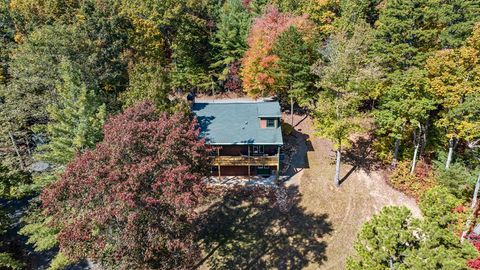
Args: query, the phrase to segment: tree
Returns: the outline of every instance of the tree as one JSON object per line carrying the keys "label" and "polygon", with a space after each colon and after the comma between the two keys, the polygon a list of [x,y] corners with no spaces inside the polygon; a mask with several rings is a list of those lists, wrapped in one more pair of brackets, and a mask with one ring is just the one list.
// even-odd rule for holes
{"label": "tree", "polygon": [[431,189],[422,196],[420,204],[420,208],[424,217],[421,225],[420,242],[419,248],[410,255],[405,257],[405,265],[410,269],[429,269],[433,270],[438,269],[469,269],[466,264],[467,260],[475,258],[479,255],[470,243],[462,244],[458,235],[454,234],[457,223],[460,215],[452,210],[462,204],[461,201],[454,196],[445,187],[438,186]]}
{"label": "tree", "polygon": [[47,144],[41,145],[36,149],[37,153],[37,159],[47,162],[56,167],[65,165],[71,161],[77,153],[94,147],[97,142],[101,140],[102,136],[102,129],[106,116],[105,105],[99,103],[94,90],[87,90],[87,86],[82,81],[82,74],[67,60],[63,60],[60,64],[59,71],[62,82],[56,86],[57,101],[51,104],[47,107],[49,122],[46,126],[46,134],[49,141]]}
{"label": "tree", "polygon": [[384,207],[381,212],[363,225],[355,243],[356,255],[347,260],[347,269],[427,269],[431,270],[440,269],[468,269],[466,261],[479,255],[470,243],[460,244],[460,238],[454,233],[455,226],[458,219],[458,213],[454,212],[454,208],[460,205],[460,201],[443,187],[437,186],[426,192],[421,199],[420,207],[424,216],[423,220],[413,218],[410,211],[404,207],[396,207],[392,206]]}
{"label": "tree", "polygon": [[341,1],[333,0],[320,0],[322,1],[314,0],[271,0],[270,3],[277,6],[281,12],[290,13],[298,16],[303,15],[308,15],[308,18],[315,24],[315,28],[313,31],[317,33],[320,40],[325,40],[336,31],[335,23],[339,18]]}
{"label": "tree", "polygon": [[372,27],[374,27],[375,23],[378,19],[379,15],[379,8],[380,0],[344,0],[340,2],[340,17],[335,21],[335,25],[339,28],[350,33],[354,30],[355,25],[362,22],[367,23]]}
{"label": "tree", "polygon": [[371,220],[363,224],[355,242],[354,246],[356,253],[356,257],[349,257],[347,261],[347,269],[351,270],[356,269],[409,269],[402,266],[406,255],[410,250],[418,247],[418,241],[413,233],[418,227],[419,220],[412,217],[411,211],[404,207],[387,206],[382,209],[379,214],[374,216]]}
{"label": "tree", "polygon": [[437,40],[439,30],[436,26],[436,12],[437,4],[429,0],[394,0],[386,2],[385,6],[381,9],[375,33],[375,41],[372,46],[372,53],[380,58],[382,64],[388,73],[400,70],[406,70],[413,66],[421,68],[429,54],[429,53],[439,48],[439,44]]}
{"label": "tree", "polygon": [[8,75],[8,70],[9,53],[14,43],[15,27],[11,13],[6,1],[0,2],[0,84],[4,84],[6,82]]}
{"label": "tree", "polygon": [[148,100],[155,104],[158,109],[164,111],[168,109],[172,103],[169,98],[169,94],[172,92],[168,75],[166,69],[157,63],[145,63],[137,63],[130,72],[129,85],[126,91],[121,94],[121,98],[125,108],[129,107],[141,101]]}
{"label": "tree", "polygon": [[361,123],[362,115],[358,109],[364,97],[361,95],[366,87],[373,85],[375,81],[380,75],[379,71],[365,56],[370,43],[369,28],[364,26],[358,26],[353,36],[349,39],[344,31],[333,36],[331,40],[323,52],[323,59],[320,60],[312,67],[313,73],[320,77],[316,86],[320,88],[319,97],[313,111],[315,122],[315,127],[319,135],[333,141],[336,153],[336,171],[334,179],[335,184],[339,187],[340,181],[340,171],[341,151],[349,146],[349,137],[355,132],[361,130]]}
{"label": "tree", "polygon": [[[446,161],[445,168],[448,169],[452,161],[454,148],[459,139],[467,139],[459,135],[470,133],[459,128],[470,126],[467,118],[472,113],[464,110],[468,107],[462,107],[466,100],[473,98],[480,93],[480,47],[475,47],[476,42],[473,35],[468,41],[468,45],[457,49],[447,49],[439,51],[434,55],[428,59],[426,67],[429,74],[429,89],[433,95],[437,98],[438,102],[442,107],[441,118],[438,122],[438,126],[446,130],[449,146],[448,156]],[[480,25],[475,30],[476,33],[480,33]]]}
{"label": "tree", "polygon": [[[96,143],[102,139],[102,128],[106,117],[105,106],[99,102],[94,90],[88,90],[82,79],[82,74],[67,60],[63,60],[60,64],[59,71],[62,82],[56,85],[57,100],[47,107],[49,122],[45,127],[41,126],[37,127],[40,131],[45,130],[48,139],[48,143],[37,147],[35,156],[37,160],[49,163],[53,169],[35,174],[33,184],[29,189],[39,192],[46,186],[57,181],[58,174],[62,172],[65,166],[78,154],[94,147]],[[49,227],[52,217],[40,209],[38,203],[34,200],[30,207],[29,213],[23,217],[23,221],[26,225],[21,230],[21,234],[28,236],[28,243],[33,244],[36,251],[50,250],[58,245],[58,230]],[[61,253],[54,258],[54,264],[67,265],[72,263],[64,258]]]}
{"label": "tree", "polygon": [[247,48],[247,38],[251,23],[251,15],[243,4],[241,0],[228,0],[223,4],[221,12],[219,16],[219,21],[217,25],[217,30],[212,41],[211,42],[215,51],[214,59],[215,61],[211,66],[220,81],[227,81],[232,75],[232,68],[240,63],[241,59]]}
{"label": "tree", "polygon": [[[19,197],[23,194],[19,194],[18,191],[21,185],[25,185],[29,183],[30,175],[26,173],[20,172],[14,172],[9,168],[1,164],[0,165],[0,197],[2,200],[6,200]],[[12,218],[8,214],[6,210],[4,204],[0,208],[0,234],[2,237],[2,241],[0,241],[0,247],[2,248],[2,252],[0,252],[0,267],[7,269],[22,269],[26,266],[23,262],[19,261],[17,257],[14,253],[12,254],[5,242],[3,237],[7,230],[12,224]]]}
{"label": "tree", "polygon": [[279,88],[284,88],[277,91],[281,97],[286,95],[295,100],[301,105],[309,104],[314,98],[314,77],[310,70],[310,66],[312,66],[317,59],[315,50],[313,46],[313,41],[304,40],[303,35],[293,26],[291,26],[279,35],[271,52],[279,58],[278,63],[277,80],[279,80]]}
{"label": "tree", "polygon": [[[425,72],[417,68],[411,68],[405,72],[395,72],[390,75],[390,84],[385,90],[379,102],[378,109],[374,112],[376,125],[379,127],[376,132],[380,136],[384,135],[388,136],[390,140],[394,142],[392,165],[395,166],[398,159],[400,143],[405,138],[405,134],[413,134],[413,140],[414,148],[412,160],[411,172],[413,173],[419,154],[422,140],[422,135],[426,136],[426,131],[428,124],[429,111],[435,109],[435,104],[426,89],[426,77]],[[423,139],[424,144],[427,139]]]}
{"label": "tree", "polygon": [[198,247],[194,239],[195,232],[193,222],[196,215],[194,210],[198,206],[203,190],[202,178],[207,173],[209,166],[209,147],[205,145],[204,140],[199,140],[199,131],[196,127],[196,122],[185,119],[184,115],[179,113],[169,116],[165,113],[158,115],[152,103],[141,103],[108,120],[104,128],[104,139],[92,150],[86,151],[69,164],[59,181],[49,186],[41,195],[42,204],[44,208],[53,218],[50,225],[61,230],[58,237],[61,253],[71,260],[90,258],[99,262],[106,268],[155,269],[186,268],[193,265],[199,255]]}
{"label": "tree", "polygon": [[480,11],[480,2],[473,0],[449,0],[447,1],[442,1],[438,7],[439,21],[441,31],[439,36],[441,45],[442,48],[447,49],[457,48],[464,44],[465,40],[471,35],[474,25],[478,20],[477,15]]}
{"label": "tree", "polygon": [[274,7],[270,6],[262,16],[255,19],[252,25],[248,40],[248,48],[242,61],[242,67],[241,74],[243,82],[244,90],[250,96],[255,98],[265,96],[278,94],[284,87],[277,78],[278,65],[279,57],[272,52],[273,47],[280,34],[287,30],[290,26],[294,26],[300,33],[306,33],[313,28],[311,22],[307,20],[306,16],[296,16],[286,13],[281,13]]}

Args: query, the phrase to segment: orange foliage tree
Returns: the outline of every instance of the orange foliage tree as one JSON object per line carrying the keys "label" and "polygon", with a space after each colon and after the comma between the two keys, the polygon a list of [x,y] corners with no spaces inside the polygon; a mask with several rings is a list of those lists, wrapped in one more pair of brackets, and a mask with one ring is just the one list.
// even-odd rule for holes
{"label": "orange foliage tree", "polygon": [[278,65],[279,57],[272,52],[273,46],[280,34],[292,26],[304,35],[304,39],[309,39],[314,38],[308,35],[314,27],[313,23],[309,20],[307,15],[299,16],[295,16],[289,13],[282,13],[275,7],[269,5],[263,15],[254,20],[250,32],[247,42],[248,48],[242,61],[242,67],[241,74],[245,91],[250,96],[254,98],[268,95],[277,94],[280,88],[278,77]]}

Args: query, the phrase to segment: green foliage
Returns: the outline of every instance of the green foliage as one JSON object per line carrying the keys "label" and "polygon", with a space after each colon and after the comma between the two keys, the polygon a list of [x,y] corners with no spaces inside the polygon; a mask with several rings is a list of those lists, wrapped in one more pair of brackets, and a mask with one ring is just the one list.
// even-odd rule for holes
{"label": "green foliage", "polygon": [[[356,255],[347,259],[347,269],[396,269],[426,269],[430,270],[443,269],[469,269],[466,264],[466,260],[475,258],[478,254],[470,243],[460,243],[460,239],[454,233],[450,227],[456,219],[453,209],[459,201],[444,188],[436,187],[427,192],[422,198],[421,208],[425,215],[423,220],[413,218],[408,208],[390,206],[384,207],[381,212],[363,225],[354,246]],[[440,221],[437,220],[442,213],[444,215]]]}
{"label": "green foliage", "polygon": [[442,160],[434,163],[435,167],[435,175],[438,183],[447,188],[453,194],[458,198],[466,200],[472,196],[475,183],[479,172],[468,167],[460,160],[458,160],[450,166],[447,171],[444,165],[444,161]]}
{"label": "green foliage", "polygon": [[243,5],[241,0],[227,0],[223,5],[219,17],[219,21],[217,25],[217,29],[211,42],[214,48],[215,52],[214,58],[215,62],[210,67],[215,70],[216,75],[220,81],[226,80],[232,64],[240,61],[247,47],[247,43],[246,41],[251,23],[251,15]]}
{"label": "green foliage", "polygon": [[302,107],[311,103],[315,96],[314,85],[314,76],[310,71],[310,66],[316,61],[317,57],[316,52],[313,46],[313,40],[306,39],[294,26],[290,26],[288,29],[281,33],[273,46],[272,53],[279,58],[277,64],[278,66],[277,77],[279,88],[282,88],[278,92],[280,96],[287,95],[294,98]]}
{"label": "green foliage", "polygon": [[315,126],[321,136],[331,139],[334,143],[336,148],[348,147],[350,135],[360,130],[361,125],[362,115],[358,110],[362,100],[366,99],[364,88],[375,84],[375,80],[379,78],[380,73],[373,63],[365,57],[371,41],[370,31],[368,26],[362,25],[357,27],[354,35],[349,38],[346,33],[339,33],[334,36],[323,52],[323,59],[319,60],[312,69],[315,74],[321,78],[316,84],[320,89],[319,98],[314,108]]}
{"label": "green foliage", "polygon": [[367,23],[373,27],[378,18],[379,14],[379,7],[378,7],[382,0],[341,0],[340,3],[340,18],[334,22],[337,26],[339,28],[350,33],[353,32],[355,25],[359,23]]}
{"label": "green foliage", "polygon": [[380,56],[381,62],[389,73],[398,70],[406,70],[413,66],[421,67],[430,52],[439,48],[438,39],[438,30],[436,27],[436,9],[438,5],[435,1],[427,0],[392,0],[386,2],[385,6],[381,9],[375,33],[376,38],[372,48],[375,55]]}
{"label": "green foliage", "polygon": [[87,86],[83,83],[81,74],[71,62],[67,61],[63,61],[60,65],[60,77],[63,81],[56,86],[57,102],[49,105],[47,109],[50,121],[46,127],[49,143],[39,146],[37,150],[39,152],[38,159],[57,165],[64,165],[71,161],[77,152],[81,152],[89,148],[94,147],[95,143],[101,140],[102,136],[102,128],[106,117],[105,106],[100,104],[93,90],[87,90]]}
{"label": "green foliage", "polygon": [[56,255],[52,260],[48,269],[49,270],[60,270],[64,269],[72,264],[72,261],[67,258],[63,253],[60,252],[56,254]]}
{"label": "green foliage", "polygon": [[389,206],[383,208],[380,213],[364,224],[361,229],[354,245],[357,254],[356,258],[349,258],[347,262],[347,269],[390,269],[390,261],[395,269],[408,269],[403,266],[404,256],[412,249],[418,246],[418,241],[415,236],[414,232],[418,226],[419,221],[412,217],[411,211],[404,207],[397,207]]}
{"label": "green foliage", "polygon": [[51,227],[50,224],[52,221],[52,217],[47,216],[40,208],[38,203],[31,204],[28,213],[21,219],[26,225],[20,229],[20,234],[28,237],[27,243],[33,245],[35,251],[46,251],[52,249],[58,245],[57,236],[59,230]]}
{"label": "green foliage", "polygon": [[139,63],[130,71],[129,86],[126,92],[123,92],[121,96],[125,108],[129,107],[141,101],[148,100],[154,103],[159,110],[164,111],[168,109],[171,105],[171,101],[169,99],[169,94],[172,92],[168,75],[166,70],[157,63]]}
{"label": "green foliage", "polygon": [[438,13],[439,15],[439,22],[442,28],[439,37],[442,48],[456,48],[461,46],[470,35],[474,25],[478,20],[478,15],[480,11],[480,3],[475,0],[451,0],[447,1],[443,1],[439,7]]}

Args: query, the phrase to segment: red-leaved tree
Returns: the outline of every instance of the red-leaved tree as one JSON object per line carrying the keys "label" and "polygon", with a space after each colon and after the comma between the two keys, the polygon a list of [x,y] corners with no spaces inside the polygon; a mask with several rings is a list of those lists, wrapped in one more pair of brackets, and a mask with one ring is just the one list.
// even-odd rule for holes
{"label": "red-leaved tree", "polygon": [[88,151],[76,157],[67,167],[60,180],[47,188],[41,195],[42,203],[48,213],[53,216],[52,226],[61,230],[58,236],[61,252],[69,258],[75,260],[86,258],[99,262],[107,268],[134,269],[179,269],[188,268],[199,258],[199,249],[194,240],[195,229],[193,223],[196,215],[194,210],[203,194],[202,178],[207,172],[210,147],[198,138],[199,132],[195,120],[191,121],[182,114],[167,115],[157,113],[153,105],[149,103],[141,103],[112,118],[104,125],[104,140],[98,144],[94,150]]}

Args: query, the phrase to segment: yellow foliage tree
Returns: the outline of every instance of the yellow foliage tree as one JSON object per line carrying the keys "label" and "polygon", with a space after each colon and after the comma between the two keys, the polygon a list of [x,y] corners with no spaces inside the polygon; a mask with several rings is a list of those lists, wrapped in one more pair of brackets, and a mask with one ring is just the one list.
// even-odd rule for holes
{"label": "yellow foliage tree", "polygon": [[449,150],[446,165],[447,170],[452,160],[453,150],[455,145],[459,139],[469,140],[478,129],[479,121],[472,118],[471,111],[470,100],[475,99],[480,95],[480,24],[475,29],[473,34],[468,40],[467,45],[457,49],[447,49],[438,51],[431,57],[427,61],[426,67],[429,75],[429,89],[432,95],[437,99],[437,103],[442,106],[441,118],[438,122],[438,126],[446,130],[449,143]]}

